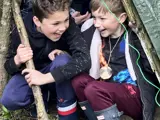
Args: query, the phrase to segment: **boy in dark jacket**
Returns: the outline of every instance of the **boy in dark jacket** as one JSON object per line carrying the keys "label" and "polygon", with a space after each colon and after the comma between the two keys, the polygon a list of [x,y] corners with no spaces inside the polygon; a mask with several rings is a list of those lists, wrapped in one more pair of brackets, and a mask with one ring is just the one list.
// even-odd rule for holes
{"label": "boy in dark jacket", "polygon": [[[15,110],[23,108],[33,103],[33,94],[29,86],[36,85],[40,85],[42,89],[44,101],[45,103],[47,100],[47,91],[48,89],[52,91],[55,87],[57,94],[57,107],[60,120],[77,120],[76,109],[76,100],[74,92],[70,82],[73,77],[82,72],[88,71],[91,65],[89,51],[86,42],[82,37],[81,33],[79,29],[76,25],[73,19],[69,16],[69,0],[34,0],[32,4],[33,10],[26,15],[24,19],[24,23],[28,34],[31,47],[25,46],[21,44],[19,36],[17,31],[14,31],[11,42],[7,59],[5,63],[5,68],[9,74],[13,76],[5,88],[3,94],[1,98],[1,102],[7,109],[11,110]],[[23,69],[24,63],[33,57],[36,70],[27,69]],[[70,55],[66,54],[67,51]]]}
{"label": "boy in dark jacket", "polygon": [[[126,115],[131,117],[135,120],[153,120],[154,111],[155,105],[154,96],[155,98],[155,89],[145,80],[146,78],[152,82],[155,82],[156,80],[155,76],[151,69],[146,56],[135,33],[130,30],[126,25],[128,32],[126,32],[124,27],[120,24],[126,23],[127,15],[120,0],[91,0],[91,10],[93,18],[93,23],[99,32],[99,34],[96,33],[92,26],[87,29],[85,34],[92,35],[91,39],[97,38],[100,44],[96,44],[95,45],[91,52],[91,59],[93,62],[92,58],[99,60],[99,63],[96,64],[92,62],[92,66],[99,66],[91,68],[98,68],[91,73],[92,77],[87,74],[82,74],[75,78],[72,82],[73,86],[79,100],[79,104],[84,111],[89,120],[120,120],[122,115]],[[137,52],[138,50],[140,54],[140,58],[138,62],[141,69],[141,71],[137,65],[136,62],[139,56]],[[99,75],[101,81],[96,81],[93,77]],[[93,44],[91,44],[91,49],[92,47]],[[96,41],[91,41],[93,43]]]}

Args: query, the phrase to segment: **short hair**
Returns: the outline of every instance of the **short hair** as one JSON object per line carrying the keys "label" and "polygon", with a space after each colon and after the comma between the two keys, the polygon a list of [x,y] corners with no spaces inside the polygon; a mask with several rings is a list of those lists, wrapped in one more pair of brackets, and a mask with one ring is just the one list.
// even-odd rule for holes
{"label": "short hair", "polygon": [[102,1],[104,1],[108,7],[111,11],[112,12],[117,15],[122,13],[126,11],[125,10],[121,1],[122,0],[91,0],[90,5],[91,11],[95,11],[99,9],[101,13],[102,11],[104,13],[108,12],[108,10],[105,5],[104,5]]}
{"label": "short hair", "polygon": [[70,4],[70,0],[32,0],[32,4],[33,14],[34,15],[42,22],[43,18],[47,18],[49,14],[52,14],[57,11],[62,11],[69,10]]}

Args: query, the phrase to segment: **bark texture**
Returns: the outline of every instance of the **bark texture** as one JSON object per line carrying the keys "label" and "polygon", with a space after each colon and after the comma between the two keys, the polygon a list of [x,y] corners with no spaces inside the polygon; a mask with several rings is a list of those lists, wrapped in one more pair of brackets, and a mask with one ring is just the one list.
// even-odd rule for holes
{"label": "bark texture", "polygon": [[[23,22],[22,18],[20,14],[20,8],[18,3],[17,0],[13,0],[12,3],[12,8],[15,22],[20,36],[22,44],[24,44],[26,46],[30,46],[27,33]],[[48,116],[45,110],[44,103],[42,97],[42,95],[41,90],[39,86],[32,86],[32,89],[34,97],[37,110],[38,118],[38,120],[48,120]],[[35,69],[33,62],[33,60],[29,60],[26,64],[26,67],[30,69]]]}
{"label": "bark texture", "polygon": [[7,51],[8,51],[8,47],[10,36],[10,29],[11,21],[10,23],[11,19],[11,0],[3,0],[3,2],[1,3],[3,7],[2,8],[2,12],[1,10],[2,15],[0,21],[0,35],[1,33],[0,38],[0,97],[2,94],[2,92],[7,82],[8,76],[5,70],[3,65],[4,65],[5,60]]}

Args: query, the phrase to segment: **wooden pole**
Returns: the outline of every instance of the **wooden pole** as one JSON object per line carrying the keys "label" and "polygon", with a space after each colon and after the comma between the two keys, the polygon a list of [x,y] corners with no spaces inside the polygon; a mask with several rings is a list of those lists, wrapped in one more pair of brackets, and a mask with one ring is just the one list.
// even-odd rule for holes
{"label": "wooden pole", "polygon": [[[21,39],[22,44],[24,44],[26,46],[30,46],[28,36],[23,22],[22,18],[20,14],[20,8],[18,3],[17,0],[12,0],[12,7],[14,18],[18,31],[19,35]],[[37,116],[38,120],[48,120],[48,116],[45,110],[44,103],[42,97],[42,95],[41,90],[39,86],[32,86],[33,95],[34,95],[35,102],[37,109],[37,114],[38,114]],[[26,62],[26,67],[30,69],[35,69],[34,65],[33,60],[30,60]]]}

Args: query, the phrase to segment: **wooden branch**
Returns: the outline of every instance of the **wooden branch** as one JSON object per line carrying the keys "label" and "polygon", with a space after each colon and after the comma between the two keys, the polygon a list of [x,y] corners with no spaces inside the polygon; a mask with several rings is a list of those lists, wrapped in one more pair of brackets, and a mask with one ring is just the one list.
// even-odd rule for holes
{"label": "wooden branch", "polygon": [[1,33],[0,38],[0,95],[1,97],[4,88],[6,84],[8,79],[8,75],[4,68],[4,63],[6,59],[6,55],[8,50],[8,46],[10,37],[10,29],[11,13],[11,0],[3,0],[1,4],[3,7],[1,8],[3,8],[1,12],[2,14],[0,21],[0,35]]}
{"label": "wooden branch", "polygon": [[152,69],[155,73],[157,77],[159,82],[160,82],[160,62],[157,54],[156,53],[154,48],[151,42],[150,37],[149,37],[145,28],[138,14],[137,10],[136,10],[132,1],[133,0],[122,0],[123,4],[129,18],[129,20],[136,23],[136,27],[138,31],[137,32],[138,38],[139,36],[140,41],[145,53],[146,53],[148,59]]}
{"label": "wooden branch", "polygon": [[[30,46],[28,36],[23,22],[22,18],[20,14],[20,10],[19,5],[17,2],[17,0],[11,0],[13,1],[12,4],[13,13],[15,22],[20,36],[22,44],[24,44],[26,46]],[[48,120],[48,117],[46,111],[45,112],[44,102],[43,102],[41,90],[39,86],[32,86],[33,96],[34,94],[35,103],[37,108],[38,120]],[[31,69],[35,69],[34,65],[33,60],[29,60],[26,64],[27,68]]]}

